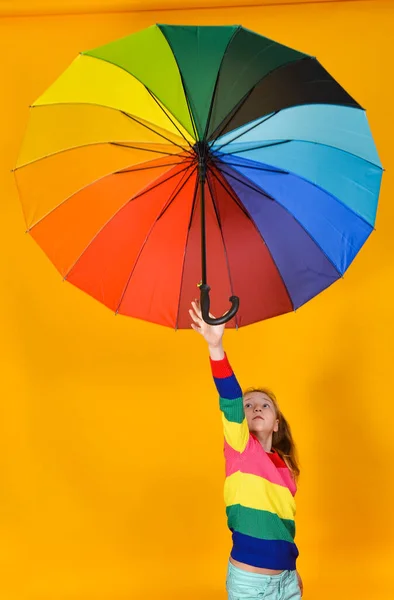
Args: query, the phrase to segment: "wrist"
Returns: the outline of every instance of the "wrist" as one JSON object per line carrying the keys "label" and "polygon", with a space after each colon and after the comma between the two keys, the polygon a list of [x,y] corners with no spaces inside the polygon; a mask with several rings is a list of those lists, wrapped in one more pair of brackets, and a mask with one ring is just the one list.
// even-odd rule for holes
{"label": "wrist", "polygon": [[223,347],[222,342],[221,342],[217,344],[209,344],[208,346],[209,350],[210,358],[215,361],[222,360],[225,358],[225,353]]}

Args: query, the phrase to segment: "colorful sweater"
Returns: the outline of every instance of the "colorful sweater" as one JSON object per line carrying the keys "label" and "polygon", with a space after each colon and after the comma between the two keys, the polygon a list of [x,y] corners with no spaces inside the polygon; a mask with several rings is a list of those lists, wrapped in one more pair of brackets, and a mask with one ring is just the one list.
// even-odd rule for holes
{"label": "colorful sweater", "polygon": [[243,563],[257,567],[278,570],[295,570],[298,550],[294,542],[295,532],[295,500],[296,486],[288,468],[276,452],[268,454],[254,435],[250,433],[244,413],[242,391],[226,357],[219,361],[210,360],[214,379],[220,398],[225,440],[224,450],[226,466],[226,477],[224,493],[229,528],[232,532],[233,546],[231,553],[232,558]]}

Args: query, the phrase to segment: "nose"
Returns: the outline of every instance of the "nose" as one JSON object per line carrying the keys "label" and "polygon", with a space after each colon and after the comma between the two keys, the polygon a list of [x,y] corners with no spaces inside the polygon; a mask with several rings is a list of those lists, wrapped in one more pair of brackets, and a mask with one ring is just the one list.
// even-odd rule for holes
{"label": "nose", "polygon": [[262,408],[258,406],[257,405],[254,409],[254,412],[262,412]]}

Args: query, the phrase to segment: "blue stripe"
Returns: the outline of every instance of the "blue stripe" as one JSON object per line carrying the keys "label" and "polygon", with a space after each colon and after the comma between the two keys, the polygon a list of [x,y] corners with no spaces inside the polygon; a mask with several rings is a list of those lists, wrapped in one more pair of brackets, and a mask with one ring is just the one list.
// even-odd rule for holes
{"label": "blue stripe", "polygon": [[320,105],[306,105],[291,107],[274,114],[270,118],[264,117],[230,132],[218,138],[211,149],[232,153],[239,144],[248,144],[252,147],[265,142],[292,140],[298,140],[331,146],[355,155],[381,167],[381,163],[372,137],[365,111],[355,108],[333,105],[318,104]]}
{"label": "blue stripe", "polygon": [[298,308],[330,285],[340,277],[340,273],[319,247],[289,212],[284,209],[279,203],[264,195],[255,191],[253,184],[235,171],[231,171],[241,182],[226,176],[225,172],[233,169],[223,164],[222,172],[242,203],[253,217],[256,226],[266,244],[268,249],[289,293],[294,308]]}
{"label": "blue stripe", "polygon": [[242,391],[236,378],[234,374],[229,377],[223,378],[214,378],[215,385],[221,398],[234,400],[235,399],[242,398]]}
{"label": "blue stripe", "polygon": [[256,567],[277,570],[296,570],[296,561],[299,553],[297,547],[294,543],[277,540],[263,540],[246,535],[233,531],[233,548],[231,552],[232,558],[240,562]]}
{"label": "blue stripe", "polygon": [[[236,157],[242,157],[290,172],[303,178],[331,194],[373,226],[375,222],[381,182],[383,172],[381,168],[355,156],[331,147],[296,141],[292,141],[283,144],[254,149],[246,149],[241,153],[227,157],[228,162],[235,162]],[[224,153],[231,149],[233,145],[223,149]]]}
{"label": "blue stripe", "polygon": [[[349,266],[373,230],[372,226],[331,195],[297,176],[293,175],[261,170],[265,166],[260,163],[238,157],[226,156],[223,160],[231,162],[232,167],[225,166],[223,171],[228,177],[228,182],[234,186],[234,178],[239,173],[273,198],[290,213],[307,232],[340,273],[343,274]],[[253,219],[256,214],[251,210],[250,214]],[[278,230],[281,224],[277,223]]]}

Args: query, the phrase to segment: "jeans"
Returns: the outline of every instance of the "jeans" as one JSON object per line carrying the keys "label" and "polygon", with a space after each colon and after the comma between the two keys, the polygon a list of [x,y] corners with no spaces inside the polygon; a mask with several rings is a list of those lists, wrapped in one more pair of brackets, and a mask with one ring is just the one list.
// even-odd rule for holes
{"label": "jeans", "polygon": [[296,571],[284,571],[278,575],[265,575],[247,572],[234,566],[230,561],[227,574],[226,587],[228,594],[228,600],[300,600],[301,594],[298,582]]}

